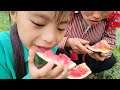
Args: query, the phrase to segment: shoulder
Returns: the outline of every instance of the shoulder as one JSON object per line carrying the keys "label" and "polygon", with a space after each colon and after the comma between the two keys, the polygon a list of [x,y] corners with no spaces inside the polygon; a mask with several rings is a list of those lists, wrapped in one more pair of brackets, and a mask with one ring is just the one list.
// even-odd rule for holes
{"label": "shoulder", "polygon": [[0,32],[0,42],[3,41],[7,42],[5,41],[8,40],[6,41],[10,40],[10,32],[8,31],[4,32]]}
{"label": "shoulder", "polygon": [[1,54],[4,50],[4,54],[6,51],[11,51],[12,47],[10,37],[10,32],[0,32],[0,52]]}
{"label": "shoulder", "polygon": [[9,39],[10,35],[10,32],[8,31],[4,31],[6,32],[0,32],[0,39],[1,41],[3,38],[4,36],[4,40],[5,39]]}
{"label": "shoulder", "polygon": [[69,25],[68,24],[69,29],[71,26],[77,25],[75,24],[80,25],[83,21],[84,23],[84,19],[80,11],[74,12],[74,15],[73,15]]}
{"label": "shoulder", "polygon": [[10,78],[11,78],[11,74],[15,76],[13,72],[14,72],[14,66],[13,68],[14,63],[13,59],[12,48],[10,37],[10,33],[8,32],[0,32],[0,57],[1,55],[0,60],[0,70],[3,74],[5,76],[1,76],[0,74],[1,77],[0,78],[4,77],[5,78],[9,77]]}
{"label": "shoulder", "polygon": [[4,32],[0,32],[0,43],[4,45],[9,44],[10,44],[11,40],[10,42],[10,32],[8,31]]}
{"label": "shoulder", "polygon": [[[5,56],[6,54],[6,50],[8,50],[9,52],[10,48],[11,47],[7,47],[11,44],[9,43],[10,41],[10,37],[9,32],[0,32],[0,53],[1,57],[0,58],[0,62],[2,62],[6,60],[3,60],[7,57]],[[1,64],[2,63],[0,63],[0,64]]]}

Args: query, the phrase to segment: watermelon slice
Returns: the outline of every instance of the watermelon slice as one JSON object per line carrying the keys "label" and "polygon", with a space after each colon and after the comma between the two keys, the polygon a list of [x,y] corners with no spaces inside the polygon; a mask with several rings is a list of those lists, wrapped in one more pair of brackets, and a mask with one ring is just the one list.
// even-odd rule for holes
{"label": "watermelon slice", "polygon": [[54,60],[54,61],[57,66],[59,61],[63,61],[65,66],[67,66],[69,70],[75,67],[76,65],[77,64],[72,61],[71,60],[69,57],[64,54],[61,54],[61,53],[58,55],[54,54],[51,50],[48,50],[44,52],[36,52],[35,57],[35,65],[39,68],[43,67],[46,63],[52,61],[50,60]]}
{"label": "watermelon slice", "polygon": [[92,46],[88,45],[86,46],[87,48],[88,49],[94,52],[95,53],[109,53],[110,51],[110,49],[108,49],[103,46],[99,44],[96,44]]}
{"label": "watermelon slice", "polygon": [[71,79],[82,79],[86,77],[90,74],[92,73],[88,66],[87,67],[86,63],[83,63],[76,66],[76,67],[70,70],[69,71],[69,76],[66,78]]}

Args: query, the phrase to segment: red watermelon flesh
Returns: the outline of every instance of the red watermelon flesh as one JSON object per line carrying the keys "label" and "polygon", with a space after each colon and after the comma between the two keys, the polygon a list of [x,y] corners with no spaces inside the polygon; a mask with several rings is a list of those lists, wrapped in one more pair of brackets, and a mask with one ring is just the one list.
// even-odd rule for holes
{"label": "red watermelon flesh", "polygon": [[91,71],[88,66],[84,63],[78,65],[77,66],[69,71],[69,76],[66,78],[71,79],[82,79],[89,75],[90,73],[91,75]]}

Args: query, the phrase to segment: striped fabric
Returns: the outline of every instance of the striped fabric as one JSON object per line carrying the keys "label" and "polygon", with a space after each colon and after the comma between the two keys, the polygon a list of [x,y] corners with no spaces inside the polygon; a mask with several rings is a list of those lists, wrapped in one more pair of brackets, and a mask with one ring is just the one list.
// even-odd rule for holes
{"label": "striped fabric", "polygon": [[101,40],[106,40],[114,49],[116,45],[116,30],[105,30],[106,24],[106,19],[104,19],[94,26],[92,26],[90,27],[83,18],[81,14],[80,13],[76,13],[75,12],[74,17],[68,27],[67,26],[67,31],[65,36],[59,45],[59,48],[63,48],[64,50],[65,43],[68,38],[79,38],[87,40],[91,43],[89,44],[92,45],[100,41]]}

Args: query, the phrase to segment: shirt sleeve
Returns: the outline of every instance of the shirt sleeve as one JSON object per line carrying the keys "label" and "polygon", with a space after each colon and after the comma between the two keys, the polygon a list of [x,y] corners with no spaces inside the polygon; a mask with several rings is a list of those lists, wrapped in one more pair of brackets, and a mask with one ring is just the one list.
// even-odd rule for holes
{"label": "shirt sleeve", "polygon": [[72,20],[66,29],[66,33],[64,37],[60,43],[59,43],[58,47],[62,49],[64,49],[66,42],[68,38],[72,38],[70,37],[72,36],[70,32],[71,32],[72,28]]}
{"label": "shirt sleeve", "polygon": [[4,49],[1,43],[0,44],[0,79],[12,79],[13,78],[6,64],[6,59]]}

